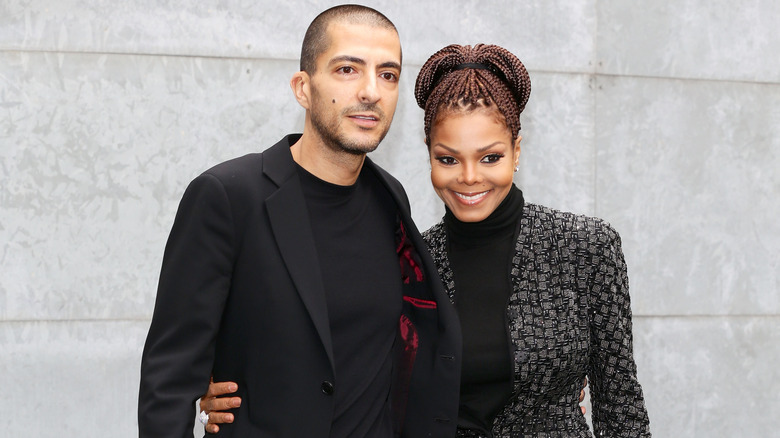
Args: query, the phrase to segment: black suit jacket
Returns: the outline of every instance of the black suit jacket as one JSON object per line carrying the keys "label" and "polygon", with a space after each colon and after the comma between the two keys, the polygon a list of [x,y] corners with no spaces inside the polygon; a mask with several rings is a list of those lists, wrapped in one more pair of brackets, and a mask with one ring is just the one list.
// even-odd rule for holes
{"label": "black suit jacket", "polygon": [[[289,148],[300,135],[287,136],[263,153],[250,154],[218,165],[195,178],[184,194],[165,250],[154,314],[142,357],[139,402],[139,429],[141,437],[192,437],[194,401],[206,391],[210,374],[217,381],[236,380],[243,405],[235,411],[235,423],[220,426],[220,436],[327,438],[333,413],[333,392],[338,390],[322,277],[301,185]],[[399,274],[404,276],[404,313],[400,318],[392,402],[399,435],[410,437],[453,437],[457,415],[461,343],[459,324],[420,235],[411,219],[408,200],[399,182],[366,158],[365,166],[380,178],[399,206]]]}

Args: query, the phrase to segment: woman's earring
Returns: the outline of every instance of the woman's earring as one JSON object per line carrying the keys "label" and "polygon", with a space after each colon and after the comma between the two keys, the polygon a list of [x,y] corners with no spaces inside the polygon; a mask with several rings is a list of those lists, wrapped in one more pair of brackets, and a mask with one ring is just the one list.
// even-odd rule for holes
{"label": "woman's earring", "polygon": [[519,170],[519,164],[516,164],[515,168],[514,166],[514,172],[518,172]]}

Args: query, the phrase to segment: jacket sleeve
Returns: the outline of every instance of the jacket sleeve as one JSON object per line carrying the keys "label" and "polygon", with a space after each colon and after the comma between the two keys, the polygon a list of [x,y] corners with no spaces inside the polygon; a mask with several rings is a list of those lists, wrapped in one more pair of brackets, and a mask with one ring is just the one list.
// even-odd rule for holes
{"label": "jacket sleeve", "polygon": [[154,312],[142,359],[138,417],[140,438],[163,437],[192,437],[195,400],[206,391],[214,362],[215,341],[230,285],[234,247],[234,232],[229,200],[223,186],[217,178],[208,174],[202,174],[189,185],[182,199],[165,249]]}
{"label": "jacket sleeve", "polygon": [[597,220],[595,265],[589,292],[591,343],[588,374],[591,386],[592,416],[595,435],[615,437],[650,437],[649,423],[641,386],[637,379],[632,342],[632,324],[627,272],[619,235],[612,227]]}

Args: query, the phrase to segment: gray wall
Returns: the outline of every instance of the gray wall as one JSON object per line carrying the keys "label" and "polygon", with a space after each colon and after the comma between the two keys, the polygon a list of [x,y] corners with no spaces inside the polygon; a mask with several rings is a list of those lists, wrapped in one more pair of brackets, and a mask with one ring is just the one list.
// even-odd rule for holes
{"label": "gray wall", "polygon": [[[497,1],[367,1],[388,15],[400,28],[405,62],[399,109],[389,137],[373,156],[405,183],[420,229],[435,223],[443,211],[430,186],[419,111],[412,99],[413,79],[427,56],[448,43],[490,42],[506,46],[524,61],[532,76],[533,92],[523,118],[522,168],[517,180],[529,201],[606,218],[621,232],[631,280],[635,328],[635,351],[654,433],[658,437],[777,437],[776,413],[780,411],[780,317],[780,201],[780,2],[708,0],[628,1],[613,0]],[[171,0],[0,0],[0,323],[3,436],[131,437],[137,434],[135,417],[140,354],[152,311],[163,248],[180,197],[189,179],[219,161],[268,147],[286,133],[302,129],[303,114],[288,89],[306,24],[333,1],[268,2],[237,0],[186,2]]]}

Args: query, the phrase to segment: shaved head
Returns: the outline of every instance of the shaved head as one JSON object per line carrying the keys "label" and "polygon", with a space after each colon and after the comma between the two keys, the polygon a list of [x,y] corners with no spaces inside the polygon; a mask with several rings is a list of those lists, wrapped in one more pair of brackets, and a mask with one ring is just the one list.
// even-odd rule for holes
{"label": "shaved head", "polygon": [[312,75],[316,70],[316,58],[328,49],[330,43],[327,31],[331,23],[357,24],[390,29],[397,34],[397,30],[392,22],[385,16],[374,9],[365,6],[348,4],[333,7],[322,12],[313,20],[307,30],[303,41],[300,62],[300,70]]}

